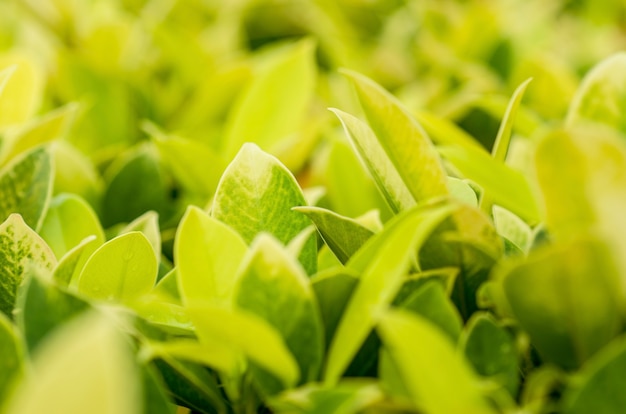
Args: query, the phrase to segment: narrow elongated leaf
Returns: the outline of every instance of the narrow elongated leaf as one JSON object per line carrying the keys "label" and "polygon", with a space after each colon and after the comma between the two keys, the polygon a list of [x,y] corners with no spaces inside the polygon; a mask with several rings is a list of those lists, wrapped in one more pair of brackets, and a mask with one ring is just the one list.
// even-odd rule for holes
{"label": "narrow elongated leaf", "polygon": [[453,122],[444,118],[439,117],[432,113],[426,112],[420,112],[416,114],[416,118],[418,121],[424,128],[435,144],[440,145],[452,145],[464,147],[472,147],[482,149],[483,147],[479,142]]}
{"label": "narrow elongated leaf", "polygon": [[0,359],[0,372],[3,372],[0,376],[0,411],[8,397],[13,390],[14,385],[20,380],[24,372],[24,351],[22,341],[15,327],[8,318],[4,314],[0,313],[0,355],[3,355]]}
{"label": "narrow elongated leaf", "polygon": [[533,344],[545,360],[553,362],[567,369],[577,368],[618,334],[622,322],[619,298],[619,275],[610,251],[602,241],[589,238],[561,246],[555,246],[529,256],[527,260],[501,272],[496,279],[501,280],[508,305],[519,323],[529,334]]}
{"label": "narrow elongated leaf", "polygon": [[438,154],[426,133],[415,119],[408,112],[397,99],[371,80],[354,72],[345,71],[344,73],[351,81],[354,86],[368,121],[380,144],[414,199],[420,203],[432,198],[448,195],[448,191],[445,172]]}
{"label": "narrow elongated leaf", "polygon": [[601,123],[626,133],[626,120],[624,116],[626,109],[626,53],[620,52],[607,58],[595,66],[585,77],[581,83],[570,105],[567,117],[567,124],[574,125],[589,122]]}
{"label": "narrow elongated leaf", "polygon": [[336,383],[350,363],[374,326],[376,316],[390,304],[402,285],[402,281],[419,248],[436,225],[454,209],[448,205],[439,205],[434,207],[414,208],[399,216],[374,238],[369,241],[362,247],[361,251],[371,251],[370,246],[377,247],[369,258],[356,288],[352,295],[329,348],[324,378],[326,382],[332,384]]}
{"label": "narrow elongated leaf", "polygon": [[439,148],[439,152],[459,170],[464,176],[481,186],[494,203],[506,208],[519,216],[531,224],[536,224],[540,218],[536,200],[526,177],[502,163],[495,161],[485,150],[469,147],[448,146]]}
{"label": "narrow elongated leaf", "polygon": [[626,397],[621,391],[620,385],[623,378],[622,374],[626,368],[626,343],[622,338],[604,349],[585,366],[577,382],[572,382],[571,387],[567,389],[563,398],[565,402],[565,407],[563,411],[565,414],[604,413],[620,412],[626,404]]}
{"label": "narrow elongated leaf", "polygon": [[16,318],[18,325],[23,333],[29,350],[31,354],[39,345],[53,330],[89,308],[89,304],[83,300],[57,287],[44,279],[35,268],[29,268],[29,274],[26,283],[21,286],[16,307],[17,314]]}
{"label": "narrow elongated leaf", "polygon": [[78,285],[79,291],[95,299],[106,300],[117,300],[125,302],[131,301],[150,291],[156,282],[157,272],[157,260],[152,247],[146,237],[141,232],[130,232],[112,239],[97,249],[86,263],[79,277]]}
{"label": "narrow elongated leaf", "polygon": [[492,149],[492,155],[496,161],[503,162],[505,161],[508,149],[510,144],[511,136],[516,115],[525,91],[531,79],[528,79],[519,86],[515,91],[508,104]]}
{"label": "narrow elongated leaf", "polygon": [[177,230],[174,249],[174,258],[177,265],[179,289],[184,303],[195,301],[228,305],[232,304],[233,288],[237,279],[237,270],[246,252],[247,247],[239,235],[228,226],[210,216],[198,208],[191,206],[187,210]]}
{"label": "narrow elongated leaf", "polygon": [[[306,205],[303,194],[294,177],[277,159],[266,153],[254,144],[245,144],[226,170],[220,181],[212,207],[212,216],[233,228],[249,243],[261,232],[269,232],[285,245],[303,230],[310,225],[310,220],[300,213],[291,210],[292,207]],[[317,251],[315,235],[311,236],[301,255],[303,265],[309,274],[314,273]]]}
{"label": "narrow elongated leaf", "polygon": [[39,233],[48,244],[58,258],[62,257],[69,251],[78,245],[86,238],[90,236],[95,236],[94,249],[105,242],[104,232],[97,216],[91,207],[81,197],[71,194],[64,194],[53,197]]}
{"label": "narrow elongated leaf", "polygon": [[[415,407],[425,412],[434,414],[467,413],[480,414],[495,413],[481,393],[479,381],[469,365],[457,351],[449,338],[428,321],[416,315],[410,314],[405,311],[387,311],[381,318],[377,329],[382,338],[384,345],[399,370],[401,377]],[[454,390],[450,389],[450,384],[454,384]]]}
{"label": "narrow elongated leaf", "polygon": [[500,384],[514,397],[516,397],[520,380],[519,373],[519,361],[514,336],[496,322],[496,320],[488,313],[482,312],[475,314],[469,322],[461,342],[461,346],[465,356],[479,375],[489,378]]}
{"label": "narrow elongated leaf", "polygon": [[316,75],[316,67],[314,59],[315,48],[313,42],[307,39],[297,43],[287,49],[279,51],[277,56],[272,56],[245,91],[240,95],[227,121],[225,139],[226,147],[224,153],[226,157],[231,158],[245,142],[254,142],[266,151],[270,151],[287,136],[295,132],[303,117],[313,95]]}
{"label": "narrow elongated leaf", "polygon": [[56,259],[52,251],[41,237],[28,227],[20,215],[13,214],[0,225],[0,263],[4,264],[0,268],[0,311],[11,318],[16,299],[17,289],[23,280],[27,266],[32,266],[40,267],[51,272],[56,264]]}
{"label": "narrow elongated leaf", "polygon": [[396,212],[405,210],[415,205],[415,200],[393,163],[389,158],[380,142],[368,125],[359,119],[345,112],[335,109],[330,109],[341,121],[345,132],[357,153],[368,169],[376,183],[378,188],[384,196],[390,207]]}
{"label": "narrow elongated leaf", "polygon": [[240,278],[237,286],[235,299],[238,308],[244,309],[262,318],[278,330],[283,337],[287,346],[296,359],[300,368],[301,380],[305,382],[318,380],[324,348],[323,326],[314,294],[306,274],[295,258],[291,257],[281,244],[270,236],[262,234],[255,240],[243,264]]}
{"label": "narrow elongated leaf", "polygon": [[[88,412],[96,414],[135,414],[141,411],[141,391],[137,369],[127,339],[117,332],[113,323],[94,313],[90,313],[66,325],[54,334],[38,352],[34,361],[32,374],[18,390],[7,412],[29,414],[48,412],[53,413],[76,414]],[[63,374],[63,381],[59,381],[59,373]]]}
{"label": "narrow elongated leaf", "polygon": [[6,220],[12,212],[21,214],[27,225],[35,230],[39,229],[49,204],[52,188],[53,169],[49,153],[43,148],[39,147],[24,154],[17,158],[0,170],[0,220]]}
{"label": "narrow elongated leaf", "polygon": [[321,236],[325,242],[341,262],[345,264],[348,260],[374,233],[354,220],[340,215],[332,211],[318,207],[294,207],[293,210],[303,213],[313,221]]}
{"label": "narrow elongated leaf", "polygon": [[244,354],[247,358],[278,378],[284,386],[289,387],[295,385],[300,377],[298,363],[290,352],[280,334],[275,328],[263,319],[251,313],[241,310],[231,310],[206,304],[198,304],[194,303],[188,307],[188,312],[196,328],[196,332],[201,342],[210,346],[213,342],[217,342]]}

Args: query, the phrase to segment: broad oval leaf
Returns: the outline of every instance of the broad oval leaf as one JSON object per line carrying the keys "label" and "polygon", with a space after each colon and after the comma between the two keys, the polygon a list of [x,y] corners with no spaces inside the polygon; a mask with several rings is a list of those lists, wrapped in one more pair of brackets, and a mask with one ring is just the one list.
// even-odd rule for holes
{"label": "broad oval leaf", "polygon": [[65,287],[75,284],[78,280],[79,275],[88,259],[95,250],[103,244],[98,241],[96,236],[92,235],[84,239],[76,246],[65,254],[59,261],[53,272],[53,278],[58,285]]}
{"label": "broad oval leaf", "polygon": [[332,211],[318,207],[294,207],[293,210],[303,213],[313,221],[322,238],[328,246],[344,265],[349,259],[374,233],[353,219],[342,216]]}
{"label": "broad oval leaf", "polygon": [[105,242],[105,235],[99,220],[96,214],[88,203],[78,196],[73,194],[62,194],[53,198],[48,209],[39,233],[48,244],[58,258],[62,257],[69,251],[76,247],[86,238],[90,236],[95,236],[96,244],[93,245],[97,247]]}
{"label": "broad oval leaf", "polygon": [[556,245],[530,255],[526,261],[511,265],[496,274],[496,279],[501,281],[505,296],[511,311],[523,329],[527,331],[533,344],[545,360],[553,362],[567,369],[577,368],[618,334],[621,330],[622,323],[618,272],[610,250],[603,242],[596,239],[588,238],[562,245]]}
{"label": "broad oval leaf", "polygon": [[20,286],[16,308],[16,321],[24,336],[29,352],[33,352],[52,331],[88,309],[90,304],[54,285],[43,278],[35,268],[29,268],[29,272],[26,282]]}
{"label": "broad oval leaf", "polygon": [[229,116],[226,125],[224,155],[229,158],[233,156],[245,142],[254,142],[266,151],[271,151],[282,141],[297,130],[313,95],[316,80],[315,47],[311,40],[305,39],[285,49],[274,52],[270,59],[254,78],[248,88],[242,92]]}
{"label": "broad oval leaf", "polygon": [[7,68],[13,68],[11,73],[0,95],[0,128],[22,123],[29,119],[37,110],[41,100],[43,89],[43,75],[36,62],[25,55],[11,54],[0,55],[0,70]]}
{"label": "broad oval leaf", "polygon": [[4,314],[0,313],[0,355],[3,355],[0,359],[0,372],[3,372],[0,376],[0,412],[4,404],[14,387],[21,378],[24,372],[24,348],[21,337],[19,336],[16,328]]}
{"label": "broad oval leaf", "polygon": [[149,241],[158,260],[161,258],[161,234],[159,224],[159,217],[157,212],[153,211],[148,211],[137,218],[120,230],[119,235],[135,231],[141,232]]}
{"label": "broad oval leaf", "polygon": [[384,196],[390,207],[396,212],[408,209],[416,204],[413,196],[376,136],[369,126],[364,122],[348,113],[335,109],[331,109],[342,123],[345,132],[356,152],[364,163],[374,179],[378,188]]}
{"label": "broad oval leaf", "polygon": [[314,293],[310,285],[308,277],[296,259],[288,254],[287,250],[274,238],[266,234],[261,234],[253,243],[247,256],[241,266],[235,297],[237,307],[248,311],[265,320],[277,329],[283,337],[287,346],[297,361],[300,368],[302,382],[316,381],[319,377],[324,349],[324,341],[322,324]]}
{"label": "broad oval leaf", "polygon": [[232,304],[234,287],[237,279],[237,270],[247,250],[246,244],[233,229],[212,217],[197,207],[189,206],[178,228],[175,240],[174,251],[174,258],[177,266],[179,287],[183,303],[202,302],[228,305]]}
{"label": "broad oval leaf", "polygon": [[51,272],[56,264],[56,259],[52,251],[42,238],[30,228],[18,214],[13,214],[0,225],[0,263],[4,264],[0,268],[0,311],[12,319],[18,286],[23,282],[27,266],[39,267]]}
{"label": "broad oval leaf", "polygon": [[0,170],[0,197],[2,201],[0,205],[0,220],[5,220],[11,213],[20,213],[27,225],[35,230],[39,230],[50,201],[52,187],[53,169],[50,155],[46,149],[38,147],[16,158]]}
{"label": "broad oval leaf", "polygon": [[471,363],[478,374],[484,377],[491,379],[505,388],[514,399],[517,395],[520,379],[519,359],[514,336],[503,327],[489,313],[481,312],[475,314],[468,323],[461,341],[461,347],[467,360]]}
{"label": "broad oval leaf", "polygon": [[[303,230],[310,225],[308,218],[297,212],[291,210],[292,207],[307,205],[302,192],[293,175],[274,157],[264,152],[254,144],[246,143],[241,149],[224,173],[218,186],[212,207],[212,216],[233,228],[249,243],[261,232],[268,232],[275,236],[280,242],[286,245]],[[301,257],[302,263],[308,274],[313,274],[316,266],[317,249],[315,235],[312,235],[303,250]]]}
{"label": "broad oval leaf", "polygon": [[297,361],[289,350],[279,331],[263,319],[249,312],[239,309],[235,310],[211,305],[194,303],[188,306],[187,310],[196,328],[196,332],[201,343],[206,343],[209,347],[213,342],[217,342],[244,354],[247,358],[278,378],[286,388],[296,384],[300,378],[300,374]]}
{"label": "broad oval leaf", "polygon": [[[35,356],[31,374],[21,385],[10,403],[7,412],[27,414],[51,413],[80,414],[87,412],[95,414],[135,414],[141,412],[141,390],[138,371],[127,338],[117,331],[114,324],[103,316],[91,312],[63,326],[42,346]],[[61,374],[63,381],[58,381]]]}
{"label": "broad oval leaf", "polygon": [[124,302],[130,302],[149,292],[155,284],[157,275],[157,260],[150,242],[141,232],[130,232],[117,237],[109,241],[97,249],[86,263],[79,277],[78,284],[79,291],[92,298],[103,300],[116,300]]}
{"label": "broad oval leaf", "polygon": [[[488,414],[495,413],[481,392],[480,382],[463,356],[457,352],[452,342],[436,327],[421,317],[404,311],[390,310],[382,315],[377,329],[388,352],[394,362],[415,407],[428,413],[437,414],[459,413]],[[452,391],[450,384],[455,384]]]}
{"label": "broad oval leaf", "polygon": [[414,208],[394,218],[383,231],[367,242],[360,251],[371,252],[358,284],[348,303],[329,349],[324,376],[325,383],[336,384],[375,325],[375,318],[390,304],[402,285],[403,280],[419,248],[433,229],[453,210],[452,206],[444,204]]}
{"label": "broad oval leaf", "polygon": [[416,202],[421,203],[430,199],[448,195],[446,176],[441,160],[428,136],[416,119],[406,110],[398,100],[373,81],[360,74],[349,71],[343,71],[354,86],[370,126],[389,159]]}
{"label": "broad oval leaf", "polygon": [[619,52],[607,58],[595,66],[584,78],[571,102],[566,122],[570,125],[574,125],[587,122],[603,123],[626,134],[626,119],[623,115],[626,111],[626,52]]}

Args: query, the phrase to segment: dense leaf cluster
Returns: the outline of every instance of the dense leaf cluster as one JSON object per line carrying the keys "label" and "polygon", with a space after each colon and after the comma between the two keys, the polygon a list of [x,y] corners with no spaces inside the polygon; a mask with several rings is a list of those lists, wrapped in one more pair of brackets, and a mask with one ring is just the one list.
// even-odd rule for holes
{"label": "dense leaf cluster", "polygon": [[12,0],[0,3],[0,413],[127,414],[362,413],[492,414],[501,413],[622,413],[626,405],[623,374],[626,366],[626,51],[626,8],[621,1],[543,1],[167,0]]}

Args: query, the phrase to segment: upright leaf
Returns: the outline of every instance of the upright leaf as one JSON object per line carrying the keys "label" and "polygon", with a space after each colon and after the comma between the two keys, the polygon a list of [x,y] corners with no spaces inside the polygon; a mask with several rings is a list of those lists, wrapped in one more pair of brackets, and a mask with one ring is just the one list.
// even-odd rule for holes
{"label": "upright leaf", "polygon": [[178,228],[175,240],[174,257],[177,266],[179,289],[184,303],[195,301],[228,305],[232,304],[232,297],[237,275],[237,270],[247,250],[247,246],[238,234],[228,226],[210,216],[198,208],[189,206]]}
{"label": "upright leaf", "polygon": [[[359,74],[345,71],[354,86],[368,121],[379,142],[404,183],[415,200],[420,203],[432,198],[448,195],[448,191],[445,172],[440,159],[432,143],[425,132],[417,121],[402,105],[397,99],[371,80]],[[387,168],[385,164],[381,163],[381,168]]]}
{"label": "upright leaf", "polygon": [[232,157],[245,142],[254,142],[266,151],[270,151],[290,134],[294,133],[302,120],[313,95],[316,76],[316,67],[314,59],[315,48],[313,42],[307,39],[299,42],[283,50],[274,51],[275,55],[268,57],[270,59],[236,101],[226,124],[224,155],[228,158]]}
{"label": "upright leaf", "polygon": [[312,220],[324,241],[344,265],[348,260],[374,233],[354,220],[340,215],[332,211],[317,207],[305,207],[294,207],[293,210],[303,213]]}
{"label": "upright leaf", "polygon": [[97,216],[93,210],[81,197],[71,194],[64,194],[53,197],[39,233],[48,244],[58,258],[62,257],[69,251],[80,244],[84,239],[90,236],[95,236],[96,243],[92,245],[94,249],[105,242],[104,232]]}
{"label": "upright leaf", "polygon": [[56,264],[56,259],[52,251],[41,237],[30,228],[18,214],[13,214],[0,225],[0,263],[4,264],[0,268],[0,311],[12,319],[18,286],[22,283],[26,270],[28,266],[40,267],[51,272]]}
{"label": "upright leaf", "polygon": [[81,197],[85,200],[96,210],[99,208],[104,185],[99,173],[91,160],[85,155],[66,141],[57,141],[50,144],[50,151],[54,165],[54,184],[53,189],[55,194],[68,193],[72,193]]}
{"label": "upright leaf", "polygon": [[20,55],[16,54],[0,54],[0,70],[10,68],[12,72],[6,82],[0,96],[0,128],[22,123],[29,119],[37,110],[41,100],[43,84],[43,78],[42,73],[35,61],[25,55]]}
{"label": "upright leaf", "polygon": [[340,120],[343,126],[345,132],[357,153],[368,169],[375,181],[378,188],[384,196],[390,207],[396,212],[405,210],[415,205],[415,200],[401,176],[379,141],[377,137],[367,124],[355,117],[345,112],[335,109],[330,109]]}
{"label": "upright leaf", "polygon": [[365,244],[360,251],[372,251],[371,246],[376,246],[369,259],[357,286],[348,303],[329,349],[324,378],[327,383],[335,384],[348,366],[374,326],[376,317],[390,304],[402,285],[402,281],[419,248],[433,229],[453,209],[448,204],[412,209],[392,220],[384,230]]}
{"label": "upright leaf", "polygon": [[515,91],[508,104],[492,149],[492,155],[494,159],[500,162],[504,162],[506,158],[507,153],[510,143],[515,117],[525,91],[531,79],[528,79],[519,86]]}
{"label": "upright leaf", "polygon": [[117,237],[109,241],[97,249],[86,263],[79,277],[78,286],[79,291],[92,298],[103,300],[115,300],[127,302],[135,300],[152,289],[156,281],[157,273],[157,260],[150,242],[141,232],[130,232]]}
{"label": "upright leaf", "polygon": [[315,297],[306,274],[298,262],[271,236],[262,234],[256,239],[243,263],[236,291],[235,300],[238,308],[244,309],[264,319],[281,333],[287,346],[298,362],[301,374],[301,382],[316,381],[319,376],[324,348],[323,328]]}
{"label": "upright leaf", "polygon": [[[114,323],[95,313],[88,314],[69,323],[55,333],[37,353],[33,363],[32,374],[20,386],[7,411],[13,413],[33,414],[47,412],[70,414],[76,414],[88,412],[96,414],[135,414],[141,411],[141,390],[139,382],[139,374],[127,338],[117,331]],[[64,381],[58,381],[61,375]]]}
{"label": "upright leaf", "polygon": [[[307,205],[301,190],[293,175],[276,159],[253,144],[245,144],[225,171],[217,188],[212,208],[212,216],[233,228],[249,243],[261,232],[269,232],[285,245],[309,225],[309,220],[300,213],[291,210],[292,207]],[[317,251],[315,235],[312,235],[307,243],[301,256],[302,263],[309,274],[314,273]]]}
{"label": "upright leaf", "polygon": [[159,215],[154,211],[148,211],[135,219],[121,230],[119,234],[123,234],[135,231],[141,232],[149,241],[158,260],[160,260],[161,254],[161,234],[159,224]]}
{"label": "upright leaf", "polygon": [[482,414],[495,413],[481,393],[480,384],[475,374],[462,356],[456,350],[450,339],[429,322],[418,316],[401,311],[386,311],[378,323],[378,331],[389,354],[399,370],[401,377],[415,407],[424,412],[435,414],[464,413]]}
{"label": "upright leaf", "polygon": [[51,159],[46,149],[40,147],[30,151],[15,159],[0,171],[0,220],[6,220],[11,213],[19,213],[29,227],[39,230],[49,204],[52,188],[53,169]]}

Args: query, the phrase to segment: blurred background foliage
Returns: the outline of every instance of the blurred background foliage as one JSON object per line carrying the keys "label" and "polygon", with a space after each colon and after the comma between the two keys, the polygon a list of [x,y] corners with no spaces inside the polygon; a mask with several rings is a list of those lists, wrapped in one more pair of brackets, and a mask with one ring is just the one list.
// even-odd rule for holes
{"label": "blurred background foliage", "polygon": [[472,0],[1,0],[0,5],[0,69],[17,63],[22,88],[30,88],[31,100],[0,121],[0,132],[4,138],[21,134],[46,120],[61,119],[65,126],[57,131],[62,140],[52,148],[57,162],[55,192],[71,191],[91,202],[106,227],[130,221],[146,210],[158,211],[162,227],[174,228],[187,204],[207,205],[223,170],[243,141],[255,141],[265,150],[277,155],[294,173],[305,188],[323,185],[326,194],[320,203],[352,218],[378,207],[384,219],[390,216],[386,205],[340,132],[339,124],[326,107],[336,107],[358,114],[358,107],[338,68],[349,68],[369,76],[393,92],[424,122],[448,119],[490,149],[510,95],[521,82],[532,76],[516,126],[516,133],[530,135],[540,126],[561,122],[582,76],[593,64],[626,47],[626,4],[621,0]]}

